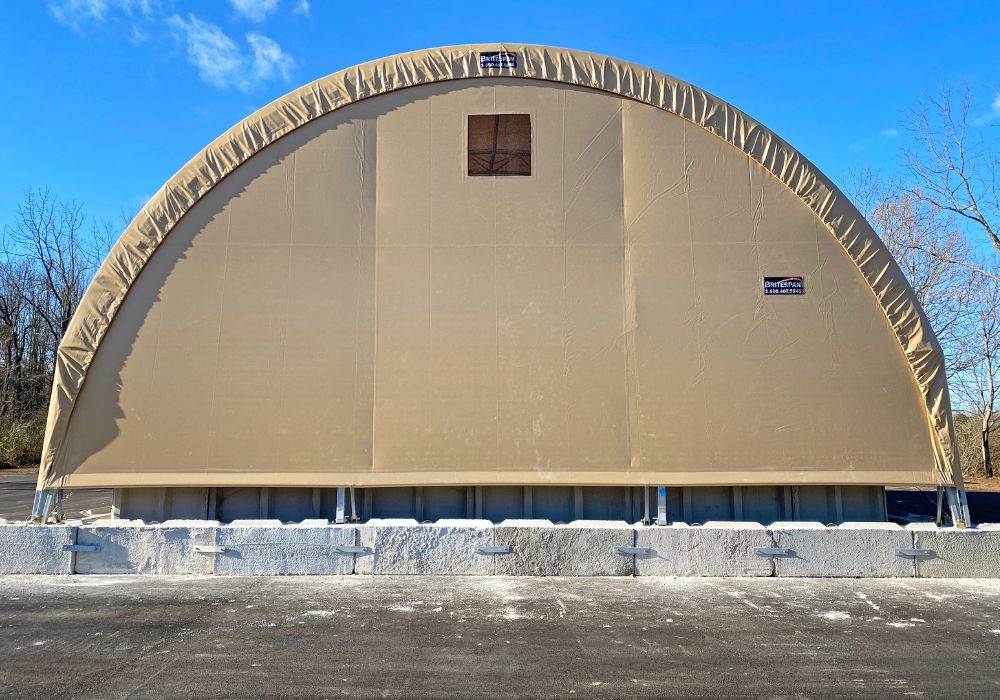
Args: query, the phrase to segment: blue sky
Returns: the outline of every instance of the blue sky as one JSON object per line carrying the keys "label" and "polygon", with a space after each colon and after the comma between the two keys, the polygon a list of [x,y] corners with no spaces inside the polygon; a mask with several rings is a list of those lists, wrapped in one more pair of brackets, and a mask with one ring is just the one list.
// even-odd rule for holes
{"label": "blue sky", "polygon": [[903,137],[901,123],[922,93],[967,82],[976,90],[978,129],[1000,129],[1000,2],[724,3],[624,3],[422,2],[400,4],[319,0],[9,0],[0,19],[5,108],[0,111],[0,225],[8,222],[25,188],[47,186],[63,197],[78,199],[92,214],[114,218],[122,208],[134,210],[202,147],[247,114],[303,83],[362,61],[409,50],[452,44],[495,41],[526,42],[579,48],[635,61],[687,80],[736,105],[775,130],[839,183],[860,167],[893,169]]}

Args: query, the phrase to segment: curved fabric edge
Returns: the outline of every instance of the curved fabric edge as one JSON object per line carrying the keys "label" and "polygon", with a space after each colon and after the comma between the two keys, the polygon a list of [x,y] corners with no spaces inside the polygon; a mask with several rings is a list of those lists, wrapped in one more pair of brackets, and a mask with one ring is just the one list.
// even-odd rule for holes
{"label": "curved fabric edge", "polygon": [[[935,470],[924,483],[960,485],[963,480],[958,462],[943,352],[907,280],[878,236],[844,194],[797,151],[765,127],[731,105],[683,81],[645,67],[582,51],[537,46],[493,44],[447,47],[402,54],[352,67],[308,84],[276,100],[233,127],[193,158],[150,199],[113,247],[88,288],[58,349],[38,485],[39,489],[61,487],[70,481],[58,475],[63,458],[61,448],[90,364],[129,289],[155,250],[185,213],[218,182],[259,151],[299,127],[348,104],[396,90],[439,81],[491,77],[513,77],[544,80],[591,88],[649,104],[685,119],[738,148],[780,180],[818,216],[842,246],[868,284],[900,344],[925,405],[935,451]],[[483,51],[516,51],[517,68],[482,68],[476,56]]]}

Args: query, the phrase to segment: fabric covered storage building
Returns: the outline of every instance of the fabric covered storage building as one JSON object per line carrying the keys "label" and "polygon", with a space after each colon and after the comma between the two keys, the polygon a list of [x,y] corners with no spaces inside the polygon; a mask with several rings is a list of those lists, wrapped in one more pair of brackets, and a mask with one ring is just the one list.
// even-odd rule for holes
{"label": "fabric covered storage building", "polygon": [[910,287],[875,233],[838,189],[795,150],[750,117],[700,89],[653,70],[584,52],[520,44],[431,49],[364,64],[308,84],[249,117],[207,147],[161,189],[123,233],[86,294],[59,351],[39,488],[188,489],[236,499],[240,489],[421,488],[575,488],[667,486],[736,489],[824,488],[919,484],[961,488],[942,352]]}

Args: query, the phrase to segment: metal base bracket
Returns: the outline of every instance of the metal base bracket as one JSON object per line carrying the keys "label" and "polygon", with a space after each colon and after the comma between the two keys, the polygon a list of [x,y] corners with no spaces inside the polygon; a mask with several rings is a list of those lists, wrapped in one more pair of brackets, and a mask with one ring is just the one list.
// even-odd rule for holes
{"label": "metal base bracket", "polygon": [[32,509],[31,522],[38,523],[45,523],[50,515],[55,509],[56,494],[52,491],[44,490],[36,490]]}
{"label": "metal base bracket", "polygon": [[965,489],[960,487],[944,487],[945,494],[951,514],[953,525],[957,528],[966,528],[971,526],[971,519]]}

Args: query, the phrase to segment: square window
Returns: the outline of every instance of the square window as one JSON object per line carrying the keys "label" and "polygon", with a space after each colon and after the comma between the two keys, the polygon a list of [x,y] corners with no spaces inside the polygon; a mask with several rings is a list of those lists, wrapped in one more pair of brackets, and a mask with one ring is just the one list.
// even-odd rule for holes
{"label": "square window", "polygon": [[468,115],[468,176],[531,176],[531,131],[530,114],[489,114],[487,115]]}

